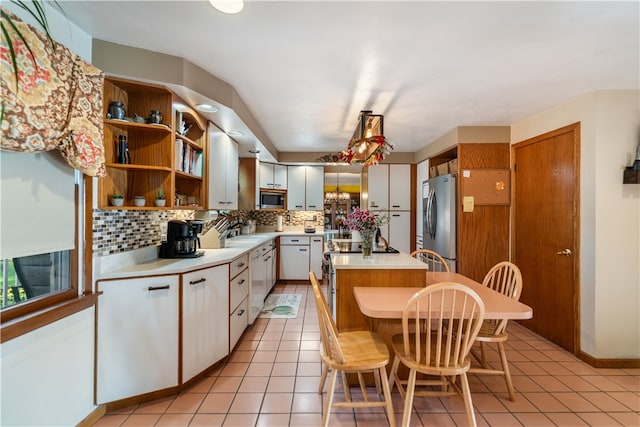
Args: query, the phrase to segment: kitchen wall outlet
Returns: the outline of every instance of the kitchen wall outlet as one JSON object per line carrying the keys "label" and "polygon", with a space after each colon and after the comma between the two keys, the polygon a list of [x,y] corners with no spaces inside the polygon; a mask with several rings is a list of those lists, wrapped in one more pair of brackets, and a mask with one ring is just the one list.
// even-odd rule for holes
{"label": "kitchen wall outlet", "polygon": [[287,214],[286,217],[286,221],[289,222],[291,221],[291,217],[290,214]]}

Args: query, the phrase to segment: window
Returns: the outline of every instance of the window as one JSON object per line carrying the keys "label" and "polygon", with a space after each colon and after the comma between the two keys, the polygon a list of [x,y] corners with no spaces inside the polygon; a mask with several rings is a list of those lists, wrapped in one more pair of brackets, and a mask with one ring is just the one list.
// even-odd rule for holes
{"label": "window", "polygon": [[1,279],[0,307],[3,309],[57,293],[71,288],[70,265],[70,251],[62,251],[35,255],[5,259],[0,263]]}

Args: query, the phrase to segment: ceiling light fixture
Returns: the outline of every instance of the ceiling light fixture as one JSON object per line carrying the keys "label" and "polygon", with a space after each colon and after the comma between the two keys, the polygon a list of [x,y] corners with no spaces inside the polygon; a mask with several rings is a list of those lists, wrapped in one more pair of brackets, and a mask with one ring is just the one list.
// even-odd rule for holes
{"label": "ceiling light fixture", "polygon": [[349,164],[362,164],[364,168],[374,165],[381,161],[393,150],[394,146],[385,139],[383,125],[383,115],[372,114],[372,110],[362,110],[359,115],[357,126],[348,144],[347,149],[340,153],[341,158]]}
{"label": "ceiling light fixture", "polygon": [[243,8],[243,0],[209,0],[212,6],[218,10],[224,13],[230,14],[234,14],[240,12]]}
{"label": "ceiling light fixture", "polygon": [[198,104],[196,105],[196,109],[202,112],[214,113],[218,111],[218,109],[214,106],[210,104],[202,103],[203,104]]}
{"label": "ceiling light fixture", "polygon": [[244,134],[244,133],[240,131],[236,131],[232,130],[233,131],[228,131],[227,134],[229,136],[235,137],[239,136],[243,136]]}

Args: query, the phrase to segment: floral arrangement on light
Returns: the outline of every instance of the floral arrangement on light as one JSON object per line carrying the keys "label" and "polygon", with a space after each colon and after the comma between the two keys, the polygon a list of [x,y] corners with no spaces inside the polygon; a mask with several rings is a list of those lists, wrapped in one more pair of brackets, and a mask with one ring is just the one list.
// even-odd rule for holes
{"label": "floral arrangement on light", "polygon": [[[383,134],[362,139],[352,138],[349,142],[346,150],[342,151],[340,154],[340,159],[350,164],[361,164],[365,167],[373,166],[379,163],[394,149],[394,145],[387,140]],[[371,145],[375,145],[375,149],[371,149]]]}

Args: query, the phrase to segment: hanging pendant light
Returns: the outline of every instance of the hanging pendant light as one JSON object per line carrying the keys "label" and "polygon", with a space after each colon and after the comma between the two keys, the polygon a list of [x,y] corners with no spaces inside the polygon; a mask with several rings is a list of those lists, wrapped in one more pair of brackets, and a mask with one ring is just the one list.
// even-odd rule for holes
{"label": "hanging pendant light", "polygon": [[371,166],[377,164],[385,158],[393,148],[392,144],[388,142],[384,136],[383,122],[384,118],[383,115],[373,114],[371,110],[362,110],[359,115],[357,126],[349,142],[346,150],[341,153],[341,158],[351,164],[361,164],[365,167]]}

